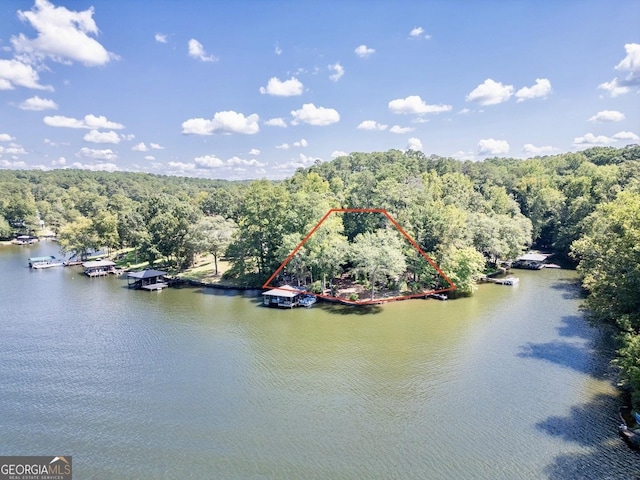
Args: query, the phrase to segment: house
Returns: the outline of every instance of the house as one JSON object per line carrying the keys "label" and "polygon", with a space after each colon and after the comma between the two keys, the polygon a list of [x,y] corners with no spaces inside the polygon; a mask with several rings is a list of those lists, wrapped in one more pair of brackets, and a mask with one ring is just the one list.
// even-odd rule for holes
{"label": "house", "polygon": [[288,285],[285,285],[280,287],[269,290],[263,293],[263,305],[268,306],[287,308],[291,308],[298,306],[300,299],[305,292]]}
{"label": "house", "polygon": [[91,277],[98,276],[102,276],[110,274],[115,274],[119,272],[115,269],[116,265],[114,262],[107,260],[96,260],[94,261],[89,261],[82,263],[83,268],[86,275]]}
{"label": "house", "polygon": [[128,288],[143,289],[150,291],[157,291],[161,290],[169,285],[165,277],[168,272],[150,269],[146,269],[141,271],[128,273]]}

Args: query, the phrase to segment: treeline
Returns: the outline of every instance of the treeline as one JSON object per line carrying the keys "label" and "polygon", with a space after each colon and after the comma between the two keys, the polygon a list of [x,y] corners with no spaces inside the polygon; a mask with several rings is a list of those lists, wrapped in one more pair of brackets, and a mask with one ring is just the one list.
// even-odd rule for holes
{"label": "treeline", "polygon": [[[640,146],[621,148],[604,147],[529,159],[494,158],[480,162],[460,161],[413,151],[401,152],[355,153],[300,170],[285,181],[232,182],[130,173],[101,173],[76,170],[36,171],[0,171],[0,238],[36,230],[40,219],[57,232],[63,250],[81,255],[98,248],[134,247],[140,256],[151,261],[162,258],[182,269],[190,265],[199,251],[227,257],[232,266],[226,275],[242,283],[261,285],[330,208],[385,208],[430,257],[438,263],[464,294],[469,294],[487,265],[514,258],[531,245],[551,249],[576,264],[589,294],[587,304],[595,319],[616,325],[623,341],[620,360],[623,378],[635,392],[640,392],[640,226]],[[328,282],[347,266],[373,284],[388,281],[397,273],[389,262],[369,272],[357,261],[373,251],[372,258],[392,255],[375,250],[376,246],[393,244],[385,239],[391,226],[382,216],[362,214],[336,215],[306,244],[289,268],[308,280]],[[416,278],[433,273],[413,270],[410,255],[405,252],[406,270]],[[393,274],[380,276],[378,268]],[[640,393],[633,398],[640,407]]]}

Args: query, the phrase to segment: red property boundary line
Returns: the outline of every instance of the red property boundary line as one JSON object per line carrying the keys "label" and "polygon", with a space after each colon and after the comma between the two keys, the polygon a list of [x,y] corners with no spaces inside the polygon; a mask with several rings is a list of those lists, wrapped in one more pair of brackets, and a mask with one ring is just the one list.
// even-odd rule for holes
{"label": "red property boundary line", "polygon": [[353,301],[323,294],[313,294],[317,297],[332,300],[336,300],[342,303],[357,305],[375,304],[384,302],[400,300],[423,297],[428,294],[432,294],[455,290],[456,286],[431,258],[423,251],[413,238],[411,238],[392,216],[384,209],[356,208],[335,208],[329,210],[287,257],[263,285],[262,289],[273,288],[280,288],[284,290],[289,290],[302,293],[303,291],[295,288],[277,287],[270,284],[273,280],[291,260],[331,214],[336,213],[378,213],[384,215],[394,226],[420,254],[438,273],[449,284],[448,288],[427,291],[420,293],[375,300]]}

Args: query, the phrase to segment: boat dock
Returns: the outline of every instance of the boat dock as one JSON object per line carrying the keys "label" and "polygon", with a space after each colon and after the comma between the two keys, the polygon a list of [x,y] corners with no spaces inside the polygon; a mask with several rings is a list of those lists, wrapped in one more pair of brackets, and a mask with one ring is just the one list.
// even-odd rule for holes
{"label": "boat dock", "polygon": [[492,283],[501,285],[514,286],[519,284],[519,278],[515,277],[497,278],[488,277],[484,277],[480,280],[487,283]]}

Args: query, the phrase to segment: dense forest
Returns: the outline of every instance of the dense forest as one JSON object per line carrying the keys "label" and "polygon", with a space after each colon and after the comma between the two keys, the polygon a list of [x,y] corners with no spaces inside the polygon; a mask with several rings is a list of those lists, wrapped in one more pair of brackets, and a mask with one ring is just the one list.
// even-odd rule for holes
{"label": "dense forest", "polygon": [[[207,252],[232,264],[224,275],[242,284],[261,285],[330,208],[385,209],[454,282],[460,295],[471,295],[478,279],[491,267],[512,259],[532,246],[548,249],[576,265],[587,293],[586,306],[592,320],[614,326],[620,338],[619,363],[622,381],[630,390],[635,407],[640,407],[640,146],[606,147],[529,159],[495,158],[480,162],[462,161],[411,151],[403,152],[355,153],[300,170],[284,181],[233,182],[133,173],[106,173],[77,170],[32,171],[0,171],[0,238],[10,238],[18,233],[38,233],[40,221],[56,232],[62,251],[82,257],[98,249],[132,248],[150,262],[161,259],[180,269],[190,266],[199,253]],[[433,269],[415,260],[415,252],[400,238],[384,216],[354,213],[331,216],[288,264],[290,274],[322,289],[345,271],[371,288],[390,288],[405,292],[438,281]]]}

